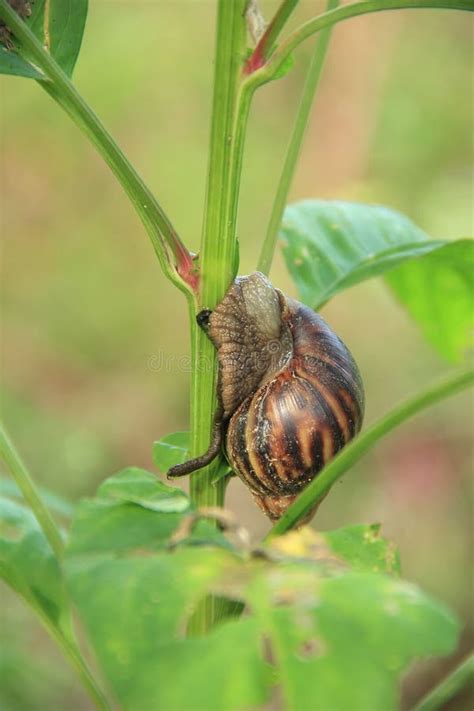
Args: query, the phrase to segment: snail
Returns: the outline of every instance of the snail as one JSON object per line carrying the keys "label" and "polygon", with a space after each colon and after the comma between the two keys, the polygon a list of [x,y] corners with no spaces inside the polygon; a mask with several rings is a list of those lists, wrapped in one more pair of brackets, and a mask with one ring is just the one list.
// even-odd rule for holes
{"label": "snail", "polygon": [[236,279],[214,311],[204,310],[197,317],[199,325],[205,329],[218,354],[218,403],[211,445],[204,455],[169,469],[168,478],[185,475],[211,462],[219,453],[225,438],[224,450],[229,464],[251,491],[258,505],[271,520],[278,519],[301,491],[323,467],[361,428],[364,408],[364,392],[359,370],[347,348],[317,313],[308,307],[283,295],[262,273],[257,272]]}

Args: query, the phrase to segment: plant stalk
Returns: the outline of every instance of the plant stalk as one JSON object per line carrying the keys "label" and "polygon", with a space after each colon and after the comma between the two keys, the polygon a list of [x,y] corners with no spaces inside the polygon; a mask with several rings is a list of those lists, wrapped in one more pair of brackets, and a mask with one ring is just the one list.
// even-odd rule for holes
{"label": "plant stalk", "polygon": [[467,688],[472,688],[474,681],[474,655],[470,655],[431,691],[414,707],[413,711],[436,711],[445,708],[446,704],[454,698],[463,690]]}
{"label": "plant stalk", "polygon": [[[238,266],[236,262],[237,252],[236,223],[243,145],[251,95],[242,92],[241,87],[246,35],[245,13],[246,0],[219,0],[217,12],[216,42],[214,66],[213,102],[208,173],[200,256],[200,282],[199,307],[212,309],[223,297],[235,275]],[[191,414],[191,456],[197,456],[206,450],[209,444],[216,405],[217,364],[215,348],[201,329],[196,326],[195,319],[196,313],[194,304],[190,303],[192,351]],[[212,483],[220,461],[218,457],[211,465],[191,475],[191,497],[196,506],[222,506],[224,502],[225,480]],[[205,633],[222,612],[218,600],[209,596],[203,602],[190,622],[188,633],[193,636]]]}
{"label": "plant stalk", "polygon": [[280,33],[299,1],[300,0],[283,0],[281,4],[245,65],[244,73],[249,74],[264,65],[272,51]]}
{"label": "plant stalk", "polygon": [[[257,269],[263,273],[268,275],[271,268],[279,230],[291,185],[314,101],[318,88],[330,39],[332,28],[329,27],[322,31],[315,48],[308,72],[290,140],[286,154],[284,164],[277,189],[265,238],[262,247]],[[334,9],[338,6],[340,0],[328,0],[327,11]]]}
{"label": "plant stalk", "polygon": [[64,544],[59,529],[49,511],[44,504],[28,471],[15,447],[4,429],[0,426],[0,455],[33,512],[57,558],[61,560],[64,550]]}
{"label": "plant stalk", "polygon": [[336,481],[340,478],[365,454],[381,439],[398,426],[419,412],[436,403],[469,387],[474,384],[474,369],[453,376],[427,389],[423,392],[404,402],[363,432],[351,442],[333,459],[327,465],[303,491],[267,535],[267,540],[282,534],[298,525],[298,523],[317,503],[321,501]]}
{"label": "plant stalk", "polygon": [[35,599],[30,593],[28,589],[21,585],[17,585],[12,581],[11,576],[7,576],[3,574],[1,562],[0,565],[0,577],[31,607],[51,637],[58,645],[73,668],[98,709],[102,711],[110,711],[111,708],[106,697],[98,685],[74,638],[72,630],[67,632],[59,626],[55,625]]}

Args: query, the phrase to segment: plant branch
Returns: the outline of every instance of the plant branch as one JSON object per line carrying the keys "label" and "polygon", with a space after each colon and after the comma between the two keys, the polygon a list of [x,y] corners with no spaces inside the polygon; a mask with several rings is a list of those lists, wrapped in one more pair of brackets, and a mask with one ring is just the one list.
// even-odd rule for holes
{"label": "plant branch", "polygon": [[280,535],[295,527],[298,523],[326,494],[336,481],[340,478],[365,454],[382,438],[398,426],[422,410],[474,384],[474,369],[466,372],[459,373],[442,382],[430,387],[426,390],[401,404],[384,417],[363,432],[343,449],[315,478],[302,492],[268,534],[267,539]]}
{"label": "plant branch", "polygon": [[445,707],[445,705],[464,689],[472,686],[474,682],[474,655],[470,655],[431,691],[414,707],[413,711],[437,711]]}
{"label": "plant branch", "polygon": [[417,9],[429,8],[434,9],[447,9],[474,11],[472,0],[365,0],[367,1],[353,3],[322,14],[302,25],[283,42],[270,57],[268,61],[263,67],[252,74],[249,79],[257,85],[261,85],[271,80],[294,50],[305,40],[317,32],[350,18],[370,13],[388,10]]}
{"label": "plant branch", "polygon": [[300,0],[283,0],[275,15],[269,24],[254,50],[244,66],[244,74],[250,74],[263,66],[273,50],[276,40],[291,14]]}
{"label": "plant branch", "polygon": [[27,588],[18,581],[13,580],[10,571],[7,576],[2,569],[2,565],[0,562],[0,578],[29,605],[52,638],[58,645],[75,670],[88,693],[98,708],[104,711],[110,711],[109,703],[97,683],[73,636],[72,632],[67,634],[61,627],[55,625],[42,608],[34,597]]}
{"label": "plant branch", "polygon": [[[88,137],[114,173],[130,199],[147,231],[163,271],[168,278],[190,299],[197,288],[197,277],[192,255],[186,248],[159,203],[92,110],[51,55],[46,51],[28,26],[4,0],[0,0],[0,17],[11,30],[30,60],[43,72],[45,79],[37,82],[68,114],[78,126]],[[175,265],[171,260],[167,247],[169,247],[174,257]]]}
{"label": "plant branch", "polygon": [[[257,269],[268,276],[272,262],[283,214],[308,123],[312,107],[319,84],[332,31],[330,27],[322,31],[316,45],[308,72],[288,148],[274,201],[265,239],[263,243]],[[328,0],[327,8],[328,12],[338,6],[340,0]]]}
{"label": "plant branch", "polygon": [[60,531],[46,506],[44,504],[26,467],[21,459],[19,454],[4,429],[0,426],[0,455],[33,512],[57,558],[61,560],[64,550],[64,546]]}

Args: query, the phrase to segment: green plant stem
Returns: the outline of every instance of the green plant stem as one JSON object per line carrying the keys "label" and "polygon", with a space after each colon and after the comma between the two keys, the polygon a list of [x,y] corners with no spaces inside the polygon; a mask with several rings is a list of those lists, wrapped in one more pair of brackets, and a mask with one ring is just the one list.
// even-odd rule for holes
{"label": "green plant stem", "polygon": [[[273,205],[257,268],[261,272],[268,275],[270,270],[277,241],[278,233],[291,184],[295,171],[309,119],[311,110],[320,81],[332,29],[327,28],[322,31],[315,48],[303,90],[302,96],[295,121]],[[328,0],[327,8],[328,12],[338,6],[340,0]]]}
{"label": "green plant stem", "polygon": [[[3,460],[35,516],[56,557],[61,561],[64,551],[64,544],[59,529],[46,506],[44,505],[32,479],[18,452],[4,429],[0,426],[0,456]],[[106,710],[110,707],[97,684],[73,637],[73,630],[70,626],[70,638],[66,635],[65,631],[54,625],[50,619],[24,587],[19,584],[12,587],[33,609],[50,634],[54,638],[78,673],[85,687],[99,708]],[[10,576],[4,580],[11,585]],[[2,573],[0,566],[0,578]]]}
{"label": "green plant stem", "polygon": [[280,33],[294,9],[300,0],[283,0],[281,4],[245,65],[245,72],[250,73],[263,65],[269,56]]}
{"label": "green plant stem", "polygon": [[[222,298],[235,275],[237,247],[236,242],[236,218],[243,146],[251,94],[242,92],[241,79],[245,50],[246,27],[244,15],[246,0],[219,0],[217,14],[214,85],[208,175],[200,257],[201,280],[200,284],[199,307],[212,309]],[[216,403],[216,350],[203,331],[195,325],[194,303],[190,307],[192,350],[191,414],[191,455],[195,456],[205,451],[209,443]],[[224,502],[225,480],[212,483],[219,463],[217,459],[212,465],[191,475],[191,498],[197,506],[222,506]],[[201,634],[208,630],[219,615],[219,602],[209,596],[200,607],[189,624],[189,635]]]}
{"label": "green plant stem", "polygon": [[[243,131],[240,85],[242,59],[245,47],[245,21],[243,15],[246,0],[231,2],[220,0],[218,4],[216,39],[214,89],[206,200],[200,256],[201,277],[200,304],[201,308],[212,308],[221,300],[234,276],[235,238],[235,214],[239,177],[235,159],[242,149]],[[192,318],[193,332],[193,376],[191,406],[191,422],[192,428],[191,449],[193,455],[203,452],[208,446],[215,408],[216,362],[215,350],[203,331],[194,326]],[[223,484],[211,485],[212,466],[191,476],[191,496],[197,505],[222,505],[223,495]]]}
{"label": "green plant stem", "polygon": [[251,75],[252,82],[260,85],[270,81],[293,51],[307,38],[320,31],[350,18],[370,13],[388,10],[417,9],[446,9],[474,11],[473,0],[368,0],[363,2],[358,2],[324,13],[302,25],[285,40],[271,56],[266,64]]}
{"label": "green plant stem", "polygon": [[57,558],[61,560],[64,550],[64,544],[59,530],[49,511],[42,501],[40,496],[30,475],[19,454],[4,429],[0,426],[0,456],[5,463],[16,483],[33,512]]}
{"label": "green plant stem", "polygon": [[54,624],[34,598],[21,584],[12,584],[11,575],[3,576],[0,563],[0,577],[30,606],[54,641],[56,642],[78,675],[82,683],[97,707],[103,711],[110,711],[110,706],[105,696],[98,685],[81,652],[73,636],[72,628],[67,632]]}
{"label": "green plant stem", "polygon": [[12,31],[31,61],[45,74],[45,80],[37,80],[40,85],[68,114],[91,141],[115,175],[129,197],[148,233],[162,269],[166,276],[190,299],[193,288],[181,278],[167,251],[167,244],[174,256],[180,272],[185,279],[187,272],[192,270],[192,257],[181,241],[167,216],[154,196],[92,110],[87,104],[58,64],[44,48],[25,22],[23,22],[5,0],[0,0],[0,18]]}
{"label": "green plant stem", "polygon": [[344,474],[383,437],[420,411],[474,384],[474,369],[453,376],[429,388],[425,391],[404,402],[363,432],[343,449],[316,477],[298,497],[268,534],[267,539],[280,535],[295,527],[302,518],[322,499],[337,480]]}
{"label": "green plant stem", "polygon": [[413,711],[436,711],[445,707],[446,704],[465,688],[473,687],[474,679],[474,654],[466,659],[447,677],[443,680],[418,703],[413,709]]}

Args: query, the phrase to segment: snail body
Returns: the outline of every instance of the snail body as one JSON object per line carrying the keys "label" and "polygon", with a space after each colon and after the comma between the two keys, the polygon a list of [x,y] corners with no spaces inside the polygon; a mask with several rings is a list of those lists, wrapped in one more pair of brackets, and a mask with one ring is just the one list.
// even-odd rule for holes
{"label": "snail body", "polygon": [[276,290],[264,275],[256,273],[236,279],[214,311],[204,313],[203,320],[209,337],[217,349],[219,366],[218,383],[219,406],[212,445],[204,456],[169,470],[171,476],[179,476],[207,464],[221,450],[221,439],[225,437],[224,449],[231,467],[250,489],[259,507],[272,519],[278,519],[299,493],[337,452],[355,436],[361,427],[364,407],[364,393],[359,371],[349,351],[319,315],[306,306]]}

